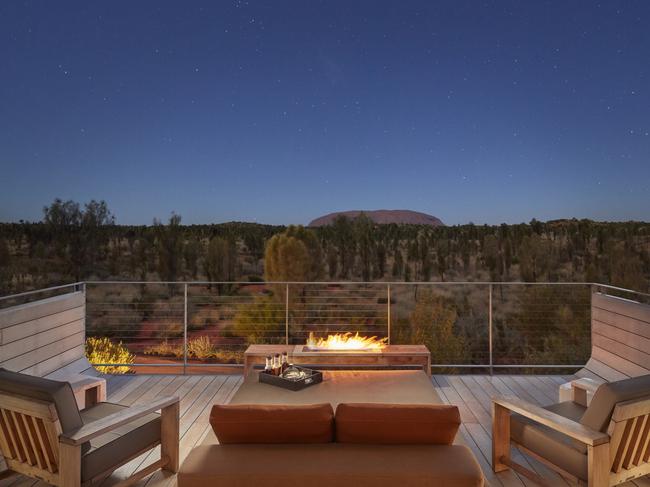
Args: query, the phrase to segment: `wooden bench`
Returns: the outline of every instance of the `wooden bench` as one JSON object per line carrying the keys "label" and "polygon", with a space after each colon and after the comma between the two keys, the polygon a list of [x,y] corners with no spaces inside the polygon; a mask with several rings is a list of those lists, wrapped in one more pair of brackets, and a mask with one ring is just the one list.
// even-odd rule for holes
{"label": "wooden bench", "polygon": [[82,409],[87,405],[105,400],[106,394],[105,380],[101,378],[85,357],[85,292],[80,290],[15,306],[0,310],[0,367],[16,372],[70,382],[77,398],[78,405]]}
{"label": "wooden bench", "polygon": [[[650,305],[628,299],[596,292],[591,295],[591,355],[585,367],[576,373],[577,377],[591,379],[593,391],[601,382],[610,382],[632,377],[650,374]],[[566,401],[571,399],[571,382],[560,386],[560,401]],[[593,395],[590,391],[588,399]]]}
{"label": "wooden bench", "polygon": [[[81,290],[6,308],[0,310],[0,367],[13,371],[71,383],[79,409],[106,400],[106,382],[90,364],[85,356],[85,292]],[[0,473],[6,468],[0,455]]]}

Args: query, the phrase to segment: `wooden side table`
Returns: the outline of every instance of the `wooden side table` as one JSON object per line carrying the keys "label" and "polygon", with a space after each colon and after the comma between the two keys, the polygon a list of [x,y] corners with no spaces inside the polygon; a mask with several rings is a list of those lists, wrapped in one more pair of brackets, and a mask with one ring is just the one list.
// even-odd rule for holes
{"label": "wooden side table", "polygon": [[78,406],[80,410],[84,409],[100,402],[106,402],[106,382],[103,378],[79,374],[67,377],[64,379],[71,384]]}

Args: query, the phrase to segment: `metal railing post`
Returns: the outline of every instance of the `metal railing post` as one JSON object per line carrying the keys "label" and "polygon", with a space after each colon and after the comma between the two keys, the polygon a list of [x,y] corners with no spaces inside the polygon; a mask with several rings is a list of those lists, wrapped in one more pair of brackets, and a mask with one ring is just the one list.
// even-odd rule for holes
{"label": "metal railing post", "polygon": [[188,325],[188,284],[184,282],[184,318],[183,335],[184,339],[183,344],[184,344],[183,367],[183,374],[186,375],[187,371],[188,347],[187,335]]}
{"label": "metal railing post", "polygon": [[490,375],[493,375],[493,284],[489,284],[489,285],[488,324],[489,356],[489,367]]}
{"label": "metal railing post", "polygon": [[285,344],[288,345],[289,343],[289,285],[287,282],[286,286],[285,295]]}
{"label": "metal railing post", "polygon": [[388,343],[390,346],[391,340],[391,288],[390,284],[387,284],[387,333]]}

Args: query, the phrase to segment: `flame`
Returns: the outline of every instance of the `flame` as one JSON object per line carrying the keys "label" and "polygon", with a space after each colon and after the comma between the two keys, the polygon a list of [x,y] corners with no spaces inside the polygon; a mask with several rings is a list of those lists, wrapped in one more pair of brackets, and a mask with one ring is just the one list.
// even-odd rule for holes
{"label": "flame", "polygon": [[375,336],[370,337],[360,336],[358,332],[353,335],[351,332],[340,334],[328,335],[326,339],[314,337],[313,332],[310,332],[306,346],[312,350],[363,350],[378,351],[384,349],[387,345],[387,338],[379,339]]}

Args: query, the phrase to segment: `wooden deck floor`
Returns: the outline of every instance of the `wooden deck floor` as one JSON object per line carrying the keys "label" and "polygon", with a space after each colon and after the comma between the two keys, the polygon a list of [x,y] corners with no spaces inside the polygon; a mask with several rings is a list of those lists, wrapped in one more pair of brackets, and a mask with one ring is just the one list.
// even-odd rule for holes
{"label": "wooden deck floor", "polygon": [[[491,423],[490,398],[498,394],[515,395],[537,404],[543,405],[558,401],[558,386],[571,378],[559,376],[533,376],[435,375],[432,380],[442,400],[459,406],[463,422],[457,442],[465,444],[473,450],[486,476],[488,486],[533,486],[537,484],[511,471],[494,474],[489,467]],[[240,375],[197,376],[136,375],[138,376],[108,376],[108,400],[127,405],[144,403],[158,396],[177,395],[181,397],[181,462],[195,445],[201,442],[209,428],[208,417],[212,405],[216,403],[226,403],[238,388],[242,380]],[[513,457],[533,470],[546,479],[550,485],[566,486],[571,484],[534,459],[515,451]],[[102,485],[111,486],[134,471],[154,461],[159,453],[154,452],[134,460],[118,470]],[[176,485],[175,476],[164,474],[159,471],[136,484],[143,487],[172,487]],[[46,487],[44,483],[17,476],[0,481],[0,487]],[[627,487],[650,487],[650,480],[643,479],[638,481],[621,484]]]}

